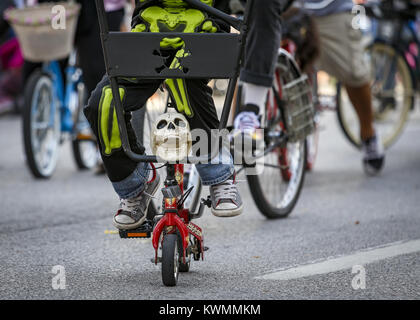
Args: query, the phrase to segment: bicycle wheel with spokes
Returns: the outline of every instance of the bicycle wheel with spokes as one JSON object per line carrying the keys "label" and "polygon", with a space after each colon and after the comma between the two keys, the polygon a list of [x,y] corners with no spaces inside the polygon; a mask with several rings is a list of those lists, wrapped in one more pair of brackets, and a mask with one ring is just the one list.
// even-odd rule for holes
{"label": "bicycle wheel with spokes", "polygon": [[300,141],[296,143],[290,143],[284,148],[278,148],[274,151],[267,154],[264,158],[264,165],[263,172],[258,175],[248,175],[247,178],[250,190],[256,204],[261,213],[269,219],[284,218],[288,216],[292,211],[296,204],[304,181],[306,161],[306,148],[305,141]]}
{"label": "bicycle wheel with spokes", "polygon": [[264,216],[270,219],[285,218],[291,213],[297,202],[303,185],[306,166],[306,143],[305,139],[300,140],[292,143],[286,139],[279,144],[278,140],[285,131],[282,108],[285,107],[284,103],[280,103],[281,90],[285,85],[294,81],[300,77],[300,73],[292,58],[285,55],[280,54],[278,64],[275,73],[275,78],[272,90],[269,94],[266,105],[266,109],[264,131],[266,150],[264,157],[257,160],[256,166],[260,166],[260,170],[256,170],[259,174],[251,175],[247,175],[247,178],[251,193],[258,208]]}
{"label": "bicycle wheel with spokes", "polygon": [[[367,55],[371,63],[372,71],[372,82],[371,86],[372,90],[374,118],[374,124],[378,134],[380,136],[385,148],[390,147],[397,139],[402,132],[414,103],[414,88],[409,68],[403,55],[399,54],[393,47],[383,43],[377,42],[368,48]],[[344,89],[339,85],[337,92],[337,114],[340,125],[345,135],[352,144],[359,148],[361,147],[359,119]]]}
{"label": "bicycle wheel with spokes", "polygon": [[22,111],[23,119],[23,129],[24,147],[27,163],[32,174],[37,178],[50,178],[56,167],[58,156],[61,132],[60,113],[59,107],[55,97],[52,78],[48,75],[38,70],[31,75],[25,88],[25,92],[24,107]]}

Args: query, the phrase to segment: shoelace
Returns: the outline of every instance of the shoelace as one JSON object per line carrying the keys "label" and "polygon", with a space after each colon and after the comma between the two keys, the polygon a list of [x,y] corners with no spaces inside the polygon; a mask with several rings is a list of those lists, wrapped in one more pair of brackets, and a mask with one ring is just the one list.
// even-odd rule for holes
{"label": "shoelace", "polygon": [[148,197],[153,198],[153,196],[145,191],[143,191],[138,197],[129,199],[121,199],[120,201],[121,205],[121,209],[124,211],[132,212],[133,211],[140,206],[140,204],[146,200],[145,197]]}
{"label": "shoelace", "polygon": [[252,131],[258,128],[259,128],[260,124],[258,117],[255,113],[251,112],[241,112],[236,118],[234,122],[234,127],[242,131]]}
{"label": "shoelace", "polygon": [[215,186],[213,188],[214,193],[216,202],[218,202],[221,200],[231,200],[236,201],[237,191],[236,185],[233,182],[229,181],[230,182],[225,182]]}
{"label": "shoelace", "polygon": [[140,197],[129,199],[121,199],[121,210],[131,212],[138,207],[141,200],[141,196],[138,196]]}

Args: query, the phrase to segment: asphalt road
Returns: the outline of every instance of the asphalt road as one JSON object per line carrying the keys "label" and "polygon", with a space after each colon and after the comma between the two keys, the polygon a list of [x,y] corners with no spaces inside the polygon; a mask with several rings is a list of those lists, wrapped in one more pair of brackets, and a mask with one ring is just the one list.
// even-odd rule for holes
{"label": "asphalt road", "polygon": [[[323,129],[320,138],[320,149],[314,172],[308,174],[300,200],[291,216],[287,220],[268,221],[256,209],[245,182],[240,185],[246,209],[240,217],[225,220],[213,217],[209,211],[197,223],[203,227],[208,250],[205,261],[193,262],[191,273],[180,275],[178,287],[172,288],[162,286],[160,268],[150,263],[154,253],[150,240],[123,240],[105,230],[112,230],[112,215],[118,204],[118,200],[106,178],[76,170],[68,144],[63,146],[59,165],[53,178],[48,181],[34,181],[26,167],[22,150],[20,123],[19,118],[10,115],[0,119],[0,299],[274,299],[420,299],[420,237],[420,114],[416,113],[398,142],[389,150],[383,175],[370,179],[362,173],[360,154],[346,142],[332,113],[325,113],[322,118]],[[62,265],[65,271],[65,289],[53,289],[56,277],[52,267]]]}

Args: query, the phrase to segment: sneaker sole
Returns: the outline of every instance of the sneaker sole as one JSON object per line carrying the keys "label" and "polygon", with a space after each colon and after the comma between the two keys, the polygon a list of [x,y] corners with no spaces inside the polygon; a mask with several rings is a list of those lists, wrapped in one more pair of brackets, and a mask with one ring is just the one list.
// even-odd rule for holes
{"label": "sneaker sole", "polygon": [[366,161],[363,161],[363,166],[365,174],[372,177],[374,176],[378,176],[382,171],[384,166],[385,160],[386,159],[382,159],[380,164],[379,168],[376,168],[370,164]]}
{"label": "sneaker sole", "polygon": [[243,210],[243,203],[240,207],[234,210],[219,210],[213,209],[213,206],[211,209],[212,214],[217,217],[224,217],[228,218],[229,217],[233,217],[237,216],[241,214]]}
{"label": "sneaker sole", "polygon": [[[146,207],[146,212],[144,216],[137,222],[132,224],[126,225],[128,224],[121,224],[116,221],[114,216],[113,222],[114,226],[118,229],[123,230],[130,230],[135,229],[142,225],[145,221],[147,217],[147,213],[150,202],[152,198],[150,197],[147,202]],[[153,197],[157,191],[160,184],[160,178],[161,177],[157,176],[158,182],[155,187],[150,193]]]}

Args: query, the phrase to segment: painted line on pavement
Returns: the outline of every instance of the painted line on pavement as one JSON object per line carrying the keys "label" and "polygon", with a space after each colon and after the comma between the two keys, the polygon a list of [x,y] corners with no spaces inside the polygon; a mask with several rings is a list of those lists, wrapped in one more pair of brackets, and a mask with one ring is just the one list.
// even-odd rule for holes
{"label": "painted line on pavement", "polygon": [[280,269],[264,275],[256,277],[256,279],[273,280],[289,280],[312,276],[325,274],[339,271],[349,269],[356,265],[363,265],[406,254],[420,252],[420,239],[411,241],[392,243],[384,246],[371,248],[360,251],[350,255],[328,258],[322,261],[314,262],[308,264]]}

